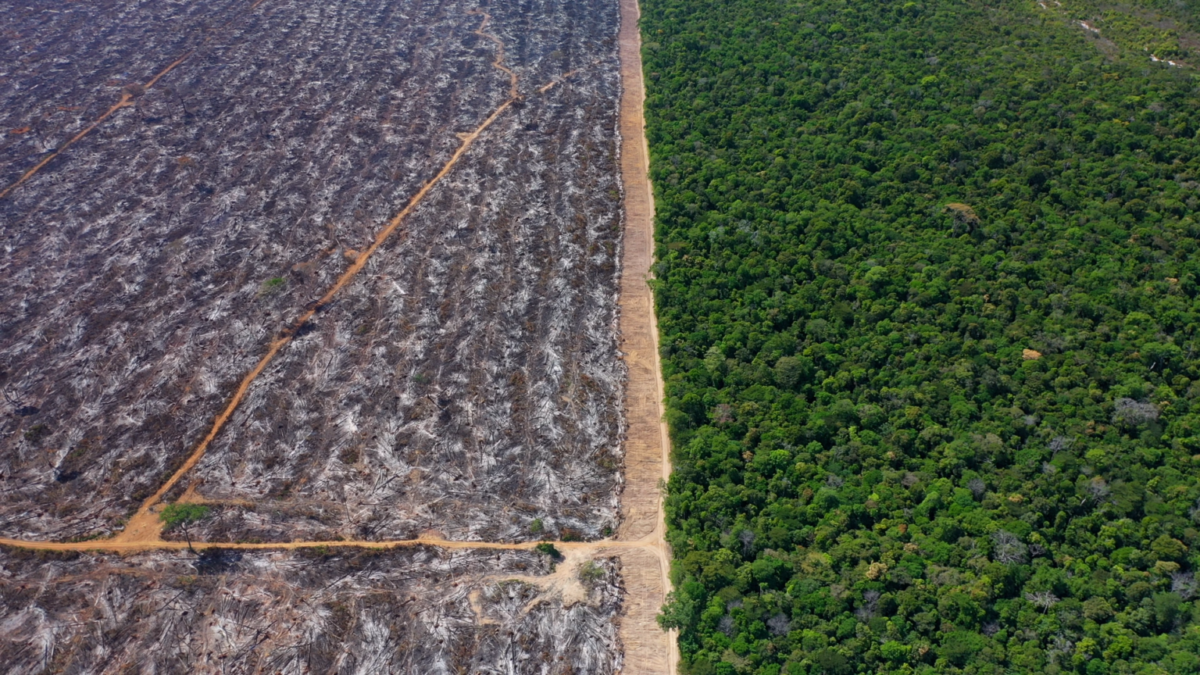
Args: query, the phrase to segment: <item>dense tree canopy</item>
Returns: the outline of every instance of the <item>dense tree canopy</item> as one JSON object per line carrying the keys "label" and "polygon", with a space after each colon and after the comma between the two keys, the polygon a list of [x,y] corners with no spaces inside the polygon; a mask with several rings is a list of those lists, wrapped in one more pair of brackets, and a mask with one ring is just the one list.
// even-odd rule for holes
{"label": "dense tree canopy", "polygon": [[[643,0],[648,124],[658,215],[657,297],[675,470],[669,485],[668,516],[676,588],[661,621],[678,629],[687,673],[1200,673],[1200,480],[1200,356],[1195,350],[1199,319],[1200,93],[1197,70],[1155,63],[1135,44],[1100,40],[1065,7],[1028,1]],[[1147,23],[1151,11],[1176,11],[1176,46],[1190,41],[1188,4],[1153,0],[1122,16]]]}

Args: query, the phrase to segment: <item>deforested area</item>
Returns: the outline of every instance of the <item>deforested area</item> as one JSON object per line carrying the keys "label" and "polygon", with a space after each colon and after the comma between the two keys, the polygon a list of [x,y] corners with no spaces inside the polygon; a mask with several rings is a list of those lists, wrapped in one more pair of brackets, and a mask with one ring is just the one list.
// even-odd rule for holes
{"label": "deforested area", "polygon": [[[226,506],[199,528],[221,526],[230,538],[269,540],[302,537],[402,538],[430,528],[463,538],[597,537],[617,525],[623,372],[616,349],[616,280],[620,238],[620,187],[616,175],[616,3],[325,2],[264,0],[252,5],[210,5],[210,14],[188,22],[155,20],[161,10],[122,5],[126,22],[147,36],[86,45],[104,66],[120,64],[120,88],[81,85],[71,64],[24,63],[1,83],[5,111],[58,108],[69,86],[86,122],[125,100],[81,140],[64,144],[83,124],[43,124],[45,143],[33,131],[5,135],[6,182],[62,151],[0,200],[1,275],[8,291],[0,299],[0,382],[6,406],[0,425],[0,528],[7,537],[61,539],[109,535],[182,464],[274,341],[286,340],[185,485]],[[48,50],[54,21],[78,34],[79,20],[26,11],[6,16],[5,30],[28,31]],[[373,249],[374,238],[436,176],[439,180],[388,241]],[[368,251],[361,270],[304,326],[295,324]],[[62,78],[62,86],[17,87],[11,83],[33,76]],[[193,41],[182,24],[202,26]]]}
{"label": "deforested area", "polygon": [[415,548],[389,551],[322,549],[268,552],[221,551],[149,553],[126,557],[0,550],[0,602],[6,610],[0,621],[0,656],[6,673],[78,672],[369,673],[615,673],[621,664],[612,617],[621,605],[618,569],[615,559],[590,560],[571,570],[572,593],[543,591],[543,580],[553,577],[548,557],[534,553]]}
{"label": "deforested area", "polygon": [[[656,672],[663,655],[652,620],[667,585],[660,533],[608,542],[620,525],[627,369],[618,350],[618,331],[654,324],[646,302],[630,324],[618,308],[623,226],[619,105],[631,25],[615,2],[367,0],[363,3],[269,0],[208,4],[103,0],[93,5],[0,6],[0,104],[0,274],[7,292],[0,299],[0,540],[0,591],[0,656],[9,672],[224,672],[569,673]],[[635,602],[623,602],[623,561]],[[647,260],[636,259],[637,281],[645,282]],[[635,229],[648,242],[649,221]]]}
{"label": "deforested area", "polygon": [[615,59],[616,8],[598,3],[594,6],[490,7],[488,30],[505,45],[504,60],[517,73],[520,104],[500,118],[407,220],[400,240],[374,256],[370,265],[261,377],[224,432],[179,489],[192,484],[205,499],[235,502],[206,524],[208,538],[259,541],[302,539],[405,539],[433,529],[455,540],[518,540],[544,537],[593,538],[613,533],[618,522],[621,368],[615,352],[615,280],[620,228],[615,136],[618,77]]}
{"label": "deforested area", "polygon": [[63,144],[116,102],[125,87],[143,86],[165,68],[213,34],[235,22],[254,20],[247,3],[224,0],[202,3],[114,0],[78,2],[67,0],[0,3],[0,191],[6,187],[41,158]]}

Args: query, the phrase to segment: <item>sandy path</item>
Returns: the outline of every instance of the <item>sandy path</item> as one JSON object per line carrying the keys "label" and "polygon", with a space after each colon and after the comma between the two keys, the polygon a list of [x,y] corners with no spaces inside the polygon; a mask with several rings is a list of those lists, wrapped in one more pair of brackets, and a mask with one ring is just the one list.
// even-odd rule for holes
{"label": "sandy path", "polygon": [[665,526],[661,485],[670,475],[669,440],[661,406],[664,397],[659,360],[658,335],[653,296],[649,283],[654,253],[654,204],[648,173],[648,150],[644,130],[643,104],[645,99],[638,20],[641,14],[636,0],[620,0],[619,52],[623,95],[620,102],[621,168],[624,190],[625,224],[620,295],[622,349],[628,369],[625,409],[628,427],[625,451],[625,487],[622,497],[623,521],[616,538],[623,542],[640,542],[638,550],[621,554],[627,601],[619,632],[625,651],[625,673],[632,675],[646,673],[674,673],[679,662],[675,636],[661,631],[655,619],[669,589],[669,550],[664,538]]}
{"label": "sandy path", "polygon": [[509,95],[510,99],[518,99],[518,76],[504,64],[505,52],[504,44],[498,37],[484,32],[491,19],[490,15],[483,11],[477,9],[466,12],[470,15],[480,15],[484,17],[482,24],[473,33],[495,44],[497,49],[496,55],[492,63],[493,67],[497,68],[508,75],[510,80],[510,88]]}

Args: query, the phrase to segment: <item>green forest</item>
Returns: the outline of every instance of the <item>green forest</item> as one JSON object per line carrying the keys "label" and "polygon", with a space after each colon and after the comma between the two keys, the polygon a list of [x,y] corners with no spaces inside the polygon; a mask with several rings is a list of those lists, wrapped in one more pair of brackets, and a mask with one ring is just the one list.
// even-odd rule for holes
{"label": "green forest", "polygon": [[977,0],[813,0],[642,0],[647,133],[657,207],[655,287],[674,466],[666,500],[674,589],[659,620],[678,631],[683,673],[789,675],[872,673],[1200,673],[1200,271],[1200,59],[1195,0],[1132,0],[1134,4]]}

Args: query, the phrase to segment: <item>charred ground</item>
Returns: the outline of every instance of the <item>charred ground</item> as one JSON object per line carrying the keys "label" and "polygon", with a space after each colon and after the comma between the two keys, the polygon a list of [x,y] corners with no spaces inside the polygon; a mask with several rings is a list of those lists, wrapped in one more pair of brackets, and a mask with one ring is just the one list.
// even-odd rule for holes
{"label": "charred ground", "polygon": [[[476,32],[484,20],[473,3],[377,3],[359,5],[287,2],[215,7],[211,16],[173,22],[132,11],[124,21],[142,31],[197,32],[186,61],[0,201],[9,292],[0,301],[0,383],[11,401],[0,446],[0,481],[6,493],[0,524],[10,535],[64,538],[108,534],[185,459],[269,344],[330,287],[376,234],[455,153],[462,134],[478,127],[510,95],[510,78],[493,64],[500,46]],[[568,527],[591,537],[616,524],[621,377],[615,339],[619,188],[615,166],[616,10],[601,4],[506,3],[492,8],[488,33],[500,39],[523,98],[489,130],[332,304],[305,326],[262,376],[196,476],[221,496],[268,501],[270,514],[308,512],[339,503],[336,518],[321,516],[320,528],[389,537],[431,527],[457,534],[520,537],[534,518]],[[150,73],[188,52],[177,41],[147,52],[135,41],[80,45],[72,60],[122,63],[122,72]],[[439,502],[437,495],[475,509],[346,509],[347,501]],[[34,166],[43,156],[27,135],[9,135],[10,166]],[[252,520],[236,528],[246,536],[278,537]],[[74,67],[40,73],[75,86]],[[42,109],[41,86],[18,108]],[[76,128],[68,124],[55,138],[59,146]],[[277,527],[315,529],[304,519]],[[494,500],[519,506],[500,514]],[[79,98],[110,100],[103,90]],[[544,93],[537,89],[577,71]]]}
{"label": "charred ground", "polygon": [[198,557],[175,552],[143,554],[130,557],[0,551],[0,599],[6,611],[0,626],[0,656],[9,672],[244,672],[537,673],[550,664],[558,672],[614,672],[620,663],[612,617],[620,603],[618,564],[609,558],[594,562],[579,582],[584,596],[569,607],[528,581],[492,579],[504,575],[547,575],[547,558],[534,553],[450,551],[431,549],[376,551],[323,549],[291,552],[210,551]]}
{"label": "charred ground", "polygon": [[[409,538],[432,528],[453,539],[519,540],[566,533],[593,539],[616,529],[622,372],[615,351],[616,257],[620,240],[619,189],[614,138],[618,89],[614,42],[576,51],[591,61],[551,59],[569,51],[571,17],[547,10],[509,15],[498,13],[488,27],[508,46],[522,100],[497,120],[410,217],[398,242],[375,256],[371,264],[264,375],[191,476],[206,497],[253,502],[255,507],[221,515],[211,534],[237,538]],[[578,72],[542,93],[537,90],[577,66]],[[609,15],[604,30],[616,30]]]}
{"label": "charred ground", "polygon": [[[319,2],[261,0],[200,5],[107,2],[84,8],[67,3],[5,11],[0,152],[0,270],[9,290],[0,300],[0,383],[7,407],[0,423],[0,534],[35,545],[118,536],[130,557],[2,551],[0,579],[7,614],[0,628],[0,653],[17,671],[120,671],[140,663],[156,670],[611,672],[622,666],[615,619],[620,605],[618,565],[601,543],[571,549],[556,571],[531,551],[415,546],[370,552],[363,544],[436,531],[460,541],[600,538],[619,526],[625,369],[617,351],[622,189],[618,161],[618,8],[615,3]],[[356,549],[159,551],[155,518],[163,500],[208,503],[209,514],[188,535],[211,542],[357,539]],[[652,533],[612,554],[642,560],[632,575],[638,626],[651,625],[664,558]]]}

